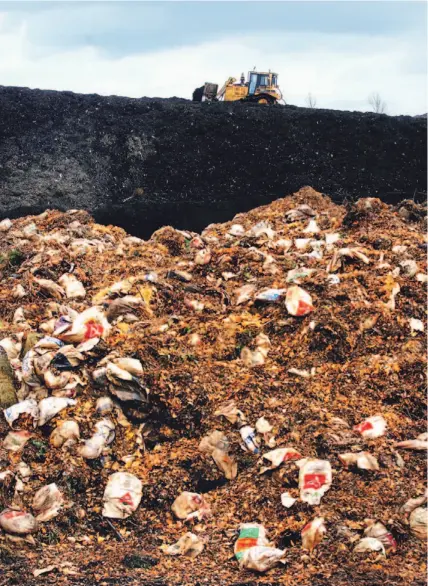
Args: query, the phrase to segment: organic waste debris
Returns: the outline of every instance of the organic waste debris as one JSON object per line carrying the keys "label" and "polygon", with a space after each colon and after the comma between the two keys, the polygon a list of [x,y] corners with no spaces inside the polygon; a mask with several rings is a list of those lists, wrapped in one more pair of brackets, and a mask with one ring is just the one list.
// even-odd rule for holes
{"label": "organic waste debris", "polygon": [[425,334],[426,330],[426,210],[410,201],[392,207],[370,197],[342,207],[308,187],[295,194],[236,217],[228,223],[208,226],[200,235],[164,226],[145,242],[116,227],[97,225],[85,211],[46,211],[42,215],[1,221],[0,350],[0,556],[3,572],[0,584],[92,584],[332,584],[421,584],[425,582],[426,504]]}

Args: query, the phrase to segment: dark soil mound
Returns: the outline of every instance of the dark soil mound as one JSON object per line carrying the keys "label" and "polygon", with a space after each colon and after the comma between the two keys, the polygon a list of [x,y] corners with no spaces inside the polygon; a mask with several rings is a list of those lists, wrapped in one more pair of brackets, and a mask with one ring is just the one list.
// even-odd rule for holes
{"label": "dark soil mound", "polygon": [[426,190],[426,119],[281,106],[269,107],[237,103],[200,104],[178,99],[134,99],[15,88],[0,88],[0,214],[16,217],[28,213],[38,213],[49,207],[63,210],[78,208],[89,209],[98,221],[120,225],[135,235],[147,236],[160,226],[167,224],[198,231],[209,223],[229,219],[236,213],[273,200],[307,185],[332,196],[335,201],[362,196],[376,196],[389,202],[423,195]]}

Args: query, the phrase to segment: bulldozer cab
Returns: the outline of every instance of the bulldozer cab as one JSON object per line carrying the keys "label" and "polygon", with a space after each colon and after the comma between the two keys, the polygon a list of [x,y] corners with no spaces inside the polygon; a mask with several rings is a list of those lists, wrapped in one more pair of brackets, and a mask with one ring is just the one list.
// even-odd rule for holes
{"label": "bulldozer cab", "polygon": [[267,88],[277,87],[277,74],[269,72],[260,72],[251,71],[249,74],[249,79],[248,86],[249,88],[248,95],[254,95],[258,89],[261,89],[262,91]]}

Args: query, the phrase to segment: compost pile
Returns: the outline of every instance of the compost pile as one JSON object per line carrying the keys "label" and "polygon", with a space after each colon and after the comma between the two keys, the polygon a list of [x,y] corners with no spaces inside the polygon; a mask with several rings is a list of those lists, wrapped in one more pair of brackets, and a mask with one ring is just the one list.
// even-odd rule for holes
{"label": "compost pile", "polygon": [[426,210],[408,200],[394,208],[370,197],[342,207],[310,188],[233,218],[232,222],[208,226],[200,235],[166,227],[156,231],[146,243],[116,227],[97,225],[85,211],[51,212],[1,223],[0,398],[0,558],[4,571],[0,583],[201,584],[423,584],[425,580],[426,516],[425,475],[426,471],[425,374]]}

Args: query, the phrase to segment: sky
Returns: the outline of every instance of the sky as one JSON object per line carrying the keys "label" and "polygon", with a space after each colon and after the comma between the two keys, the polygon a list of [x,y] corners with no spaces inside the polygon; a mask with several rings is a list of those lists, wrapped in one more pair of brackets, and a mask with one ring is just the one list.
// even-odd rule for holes
{"label": "sky", "polygon": [[0,1],[0,84],[108,95],[191,98],[194,88],[208,81],[221,84],[230,76],[237,77],[254,67],[279,73],[279,86],[287,103],[305,106],[309,92],[315,99],[317,108],[370,111],[368,97],[374,92],[378,93],[386,104],[388,115],[426,113],[427,45],[427,7],[425,2],[401,1],[288,1],[278,2],[208,1],[132,2],[123,0],[111,1]]}

